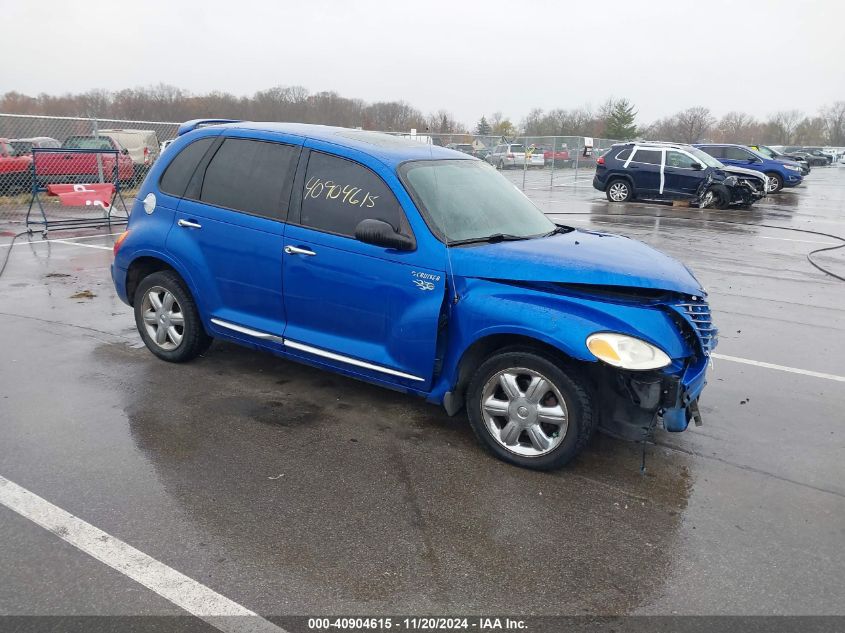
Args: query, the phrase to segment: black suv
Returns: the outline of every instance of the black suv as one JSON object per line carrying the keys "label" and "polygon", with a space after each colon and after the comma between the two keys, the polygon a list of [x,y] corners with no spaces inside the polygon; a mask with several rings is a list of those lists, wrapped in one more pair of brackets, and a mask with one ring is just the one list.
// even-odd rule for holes
{"label": "black suv", "polygon": [[738,167],[728,167],[706,153],[690,145],[652,142],[630,142],[615,145],[596,161],[597,165],[593,185],[597,189],[606,193],[608,200],[612,202],[623,202],[638,198],[657,200],[687,200],[701,207],[727,208],[732,205],[747,206],[765,195],[766,187],[765,176],[758,172]]}

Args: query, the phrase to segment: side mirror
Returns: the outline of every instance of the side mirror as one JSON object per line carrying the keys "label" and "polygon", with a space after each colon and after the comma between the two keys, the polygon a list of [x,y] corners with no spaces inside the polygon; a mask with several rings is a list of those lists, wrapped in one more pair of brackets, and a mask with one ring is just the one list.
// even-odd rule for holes
{"label": "side mirror", "polygon": [[697,170],[701,170],[704,168],[702,164],[697,162],[693,163],[692,164],[692,169]]}
{"label": "side mirror", "polygon": [[412,238],[406,235],[396,232],[390,224],[381,220],[373,219],[364,219],[356,226],[355,233],[355,238],[361,242],[392,249],[403,251],[411,250],[414,246]]}

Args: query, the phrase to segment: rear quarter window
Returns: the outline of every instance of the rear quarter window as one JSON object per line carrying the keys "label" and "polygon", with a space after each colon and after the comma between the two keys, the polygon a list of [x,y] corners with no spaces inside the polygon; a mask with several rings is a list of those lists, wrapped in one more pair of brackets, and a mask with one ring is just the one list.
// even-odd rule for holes
{"label": "rear quarter window", "polygon": [[165,170],[160,180],[159,187],[162,192],[178,197],[184,197],[188,184],[198,165],[216,138],[212,137],[206,137],[189,144],[175,156]]}
{"label": "rear quarter window", "polygon": [[618,160],[623,161],[627,160],[630,156],[632,150],[629,148],[627,148],[616,154],[615,158]]}

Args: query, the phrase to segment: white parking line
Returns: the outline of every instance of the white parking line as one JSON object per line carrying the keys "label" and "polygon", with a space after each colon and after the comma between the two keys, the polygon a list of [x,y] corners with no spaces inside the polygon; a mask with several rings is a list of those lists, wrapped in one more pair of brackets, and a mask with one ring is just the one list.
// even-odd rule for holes
{"label": "white parking line", "polygon": [[[76,244],[76,240],[87,240],[120,235],[120,233],[109,233],[107,234],[102,234],[83,236],[67,238],[66,240],[50,239],[43,239],[27,242],[31,245],[43,244],[50,242],[56,242],[73,244],[81,246],[86,246],[81,244]],[[12,245],[10,242],[5,244],[0,244],[0,248],[8,248]],[[109,247],[100,247],[103,248],[111,248]],[[22,242],[18,242],[19,246]]]}
{"label": "white parking line", "polygon": [[0,504],[44,528],[77,548],[144,586],[181,608],[226,633],[286,633],[283,629],[262,618],[255,613],[75,516],[0,475]]}
{"label": "white parking line", "polygon": [[90,248],[112,251],[113,247],[85,244],[58,239],[50,239],[45,241],[56,243],[74,246]]}
{"label": "white parking line", "polygon": [[712,353],[711,356],[715,359],[744,364],[802,375],[840,382],[845,382],[845,376],[830,374],[808,370],[801,369],[748,359],[726,355]]}

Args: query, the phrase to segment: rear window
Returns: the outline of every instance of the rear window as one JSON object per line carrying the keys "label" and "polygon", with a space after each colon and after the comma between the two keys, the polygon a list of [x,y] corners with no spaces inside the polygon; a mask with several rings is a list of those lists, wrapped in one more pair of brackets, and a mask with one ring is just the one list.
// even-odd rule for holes
{"label": "rear window", "polygon": [[62,146],[67,149],[111,150],[115,149],[114,148],[109,138],[101,137],[97,138],[93,137],[69,137]]}
{"label": "rear window", "polygon": [[169,164],[161,178],[159,187],[162,192],[179,197],[184,195],[190,180],[196,168],[208,149],[216,139],[212,137],[206,137],[189,144]]}
{"label": "rear window", "polygon": [[205,171],[200,197],[200,201],[213,205],[274,219],[284,219],[286,216],[293,176],[300,148],[278,143],[236,138],[227,138],[214,155]]}
{"label": "rear window", "polygon": [[632,160],[639,163],[659,165],[661,164],[661,156],[662,152],[658,150],[651,150],[637,149]]}
{"label": "rear window", "polygon": [[510,145],[509,147],[509,151],[513,153],[524,153],[525,149],[523,145],[519,144],[514,144],[516,145]]}

